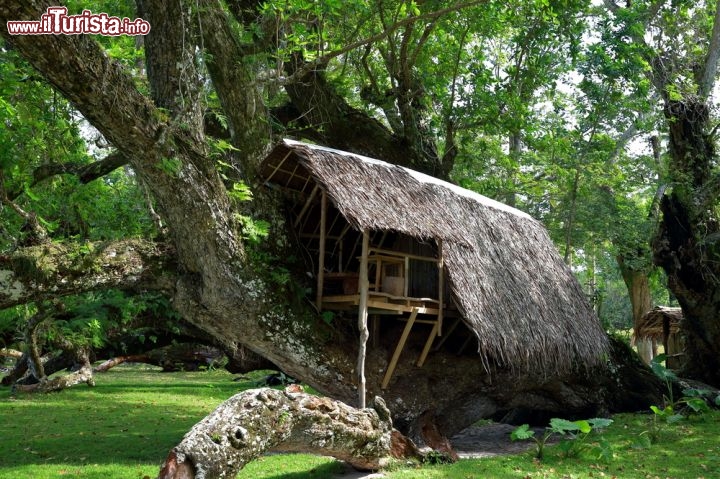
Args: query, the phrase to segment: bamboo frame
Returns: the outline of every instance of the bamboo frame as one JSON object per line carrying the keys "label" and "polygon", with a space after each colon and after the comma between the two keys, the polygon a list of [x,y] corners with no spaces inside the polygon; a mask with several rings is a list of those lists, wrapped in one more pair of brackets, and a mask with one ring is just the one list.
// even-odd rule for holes
{"label": "bamboo frame", "polygon": [[269,182],[271,179],[284,163],[290,156],[292,153],[292,151],[288,151],[288,152],[278,164],[274,168],[272,172],[264,181]]}
{"label": "bamboo frame", "polygon": [[297,217],[294,223],[294,227],[297,228],[310,206],[312,202],[320,188],[319,185],[316,185],[311,192],[311,193],[303,207]]}

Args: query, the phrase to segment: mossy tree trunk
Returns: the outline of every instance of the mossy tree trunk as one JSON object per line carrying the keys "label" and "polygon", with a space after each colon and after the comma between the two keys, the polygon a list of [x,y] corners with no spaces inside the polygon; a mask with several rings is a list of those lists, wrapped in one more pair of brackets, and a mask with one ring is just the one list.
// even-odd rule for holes
{"label": "mossy tree trunk", "polygon": [[672,190],[664,196],[661,202],[662,222],[653,244],[655,260],[667,273],[669,287],[678,300],[683,311],[682,333],[685,337],[685,368],[682,374],[716,386],[720,384],[720,291],[720,218],[718,214],[718,199],[720,192],[720,175],[712,169],[717,160],[711,135],[710,109],[707,103],[689,98],[682,101],[667,101],[665,110],[670,136],[670,174],[673,181]]}

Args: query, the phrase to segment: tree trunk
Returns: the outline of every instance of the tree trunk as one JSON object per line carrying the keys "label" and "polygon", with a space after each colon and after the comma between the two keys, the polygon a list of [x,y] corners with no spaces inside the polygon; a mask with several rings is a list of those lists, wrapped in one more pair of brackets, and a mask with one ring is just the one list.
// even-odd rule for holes
{"label": "tree trunk", "polygon": [[29,393],[43,393],[59,391],[81,383],[85,383],[89,386],[94,386],[93,370],[89,363],[85,363],[78,371],[66,375],[44,380],[30,385],[18,384],[14,386],[16,390]]}
{"label": "tree trunk", "polygon": [[628,290],[632,313],[635,342],[638,353],[643,361],[648,365],[653,357],[653,347],[651,339],[643,338],[639,338],[637,334],[640,321],[644,314],[652,308],[652,301],[650,291],[648,274],[645,269],[638,270],[628,266],[626,259],[622,256],[618,256],[616,259],[620,268],[621,274]]}
{"label": "tree trunk", "polygon": [[682,333],[685,337],[686,353],[685,366],[681,374],[716,386],[720,385],[720,318],[720,224],[713,210],[717,205],[717,195],[708,195],[708,204],[703,203],[702,199],[707,190],[714,187],[710,166],[715,162],[714,141],[709,133],[710,119],[708,105],[694,100],[683,101],[668,101],[665,110],[669,130],[670,174],[674,186],[672,190],[664,196],[661,202],[662,219],[653,246],[655,262],[664,269],[668,277],[668,286],[678,300],[683,311]]}

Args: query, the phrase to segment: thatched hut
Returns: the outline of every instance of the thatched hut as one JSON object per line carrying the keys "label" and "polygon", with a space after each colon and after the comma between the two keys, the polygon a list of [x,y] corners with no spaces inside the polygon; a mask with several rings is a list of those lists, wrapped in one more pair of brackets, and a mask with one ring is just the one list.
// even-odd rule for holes
{"label": "thatched hut", "polygon": [[679,368],[682,364],[682,358],[684,354],[684,341],[681,334],[681,324],[683,320],[683,314],[681,308],[677,307],[672,307],[656,306],[642,316],[634,332],[635,340],[644,339],[653,341],[657,343],[662,343],[667,357],[666,364],[668,368]]}
{"label": "thatched hut", "polygon": [[[406,322],[382,386],[386,387],[404,344],[414,324],[427,324],[431,329],[418,363],[422,365],[436,337],[450,334],[455,318],[468,328],[484,361],[506,367],[531,369],[549,374],[581,364],[595,364],[607,349],[606,336],[570,269],[563,263],[543,226],[525,213],[465,189],[412,170],[354,154],[285,139],[263,161],[260,172],[268,185],[286,191],[292,224],[303,248],[309,255],[317,282],[316,305],[323,310],[345,310],[355,314],[392,315]],[[451,327],[442,326],[445,319]]]}

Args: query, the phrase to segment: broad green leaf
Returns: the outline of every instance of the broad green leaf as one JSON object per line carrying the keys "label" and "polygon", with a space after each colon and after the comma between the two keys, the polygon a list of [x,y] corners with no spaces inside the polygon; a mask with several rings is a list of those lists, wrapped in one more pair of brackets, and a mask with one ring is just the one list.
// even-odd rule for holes
{"label": "broad green leaf", "polygon": [[679,422],[685,419],[684,415],[678,414],[674,414],[667,417],[667,423],[670,424],[674,424]]}
{"label": "broad green leaf", "polygon": [[511,440],[515,441],[520,440],[524,440],[529,439],[534,437],[535,433],[533,430],[531,430],[528,424],[524,424],[513,430],[511,434]]}
{"label": "broad green leaf", "polygon": [[550,422],[550,429],[554,432],[558,433],[563,434],[567,432],[578,431],[580,430],[580,426],[575,422],[574,422],[559,418],[552,418]]}
{"label": "broad green leaf", "polygon": [[589,419],[588,421],[593,428],[594,429],[598,429],[605,428],[609,426],[613,423],[613,419],[603,418],[592,418],[594,419]]}
{"label": "broad green leaf", "polygon": [[574,422],[578,427],[579,431],[584,434],[588,434],[592,431],[592,427],[588,421],[586,420],[579,420]]}

